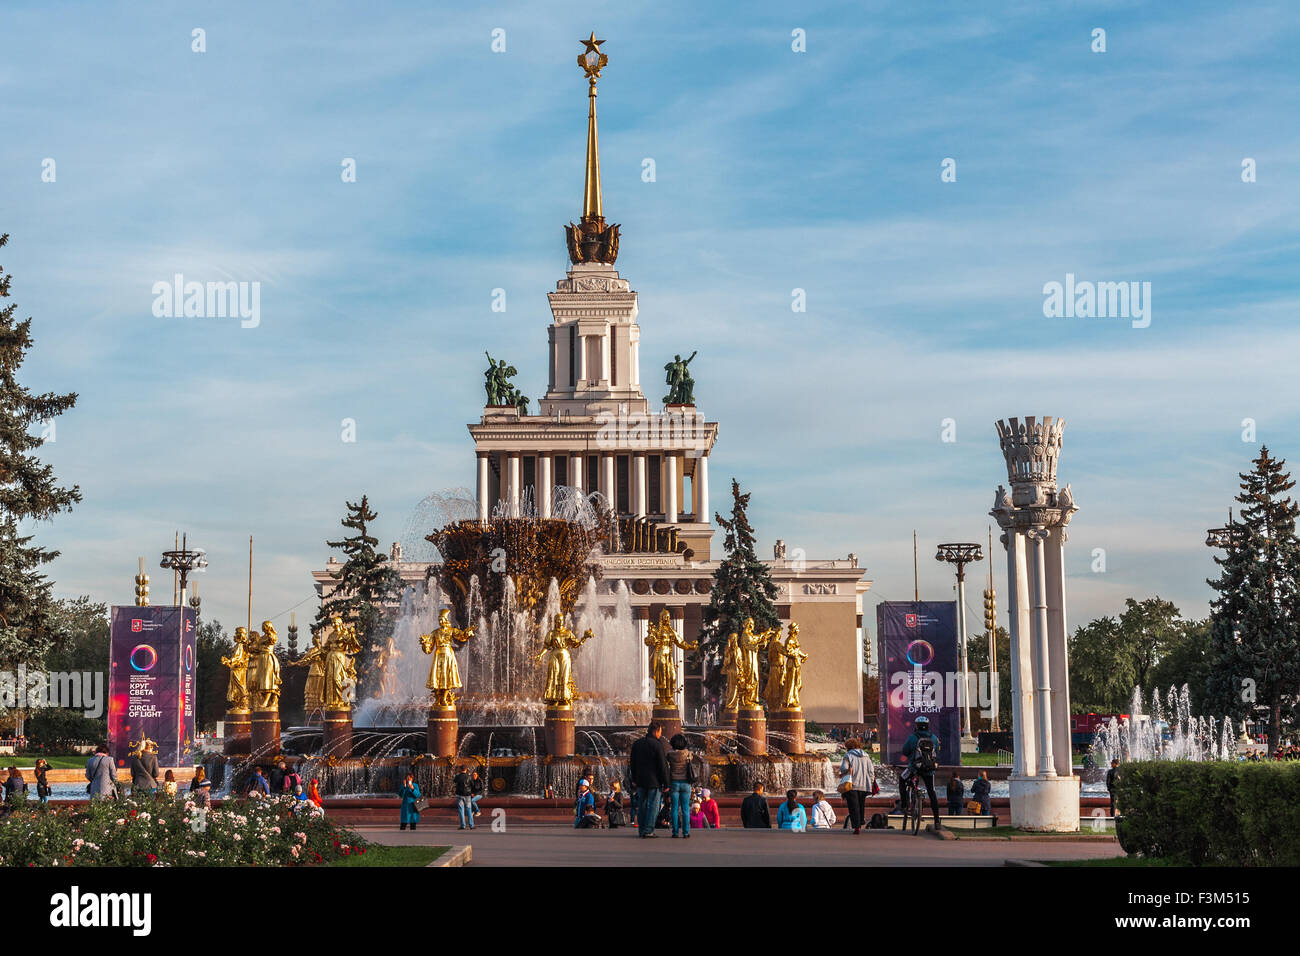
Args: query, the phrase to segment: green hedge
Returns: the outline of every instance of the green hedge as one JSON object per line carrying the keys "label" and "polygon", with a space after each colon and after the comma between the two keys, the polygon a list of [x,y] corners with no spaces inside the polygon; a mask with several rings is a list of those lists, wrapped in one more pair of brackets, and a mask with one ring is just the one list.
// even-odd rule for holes
{"label": "green hedge", "polygon": [[1196,762],[1133,762],[1122,765],[1116,793],[1118,841],[1127,853],[1169,858],[1184,865],[1271,866],[1300,866],[1300,763]]}

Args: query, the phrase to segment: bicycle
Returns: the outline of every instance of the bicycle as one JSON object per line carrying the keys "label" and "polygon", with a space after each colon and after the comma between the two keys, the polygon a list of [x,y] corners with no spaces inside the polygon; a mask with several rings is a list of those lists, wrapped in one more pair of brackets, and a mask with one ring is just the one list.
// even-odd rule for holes
{"label": "bicycle", "polygon": [[921,802],[926,793],[920,786],[919,775],[910,772],[904,784],[904,790],[900,791],[900,795],[906,795],[908,811],[904,814],[903,827],[903,832],[907,831],[910,816],[912,835],[919,833],[922,813],[922,806]]}

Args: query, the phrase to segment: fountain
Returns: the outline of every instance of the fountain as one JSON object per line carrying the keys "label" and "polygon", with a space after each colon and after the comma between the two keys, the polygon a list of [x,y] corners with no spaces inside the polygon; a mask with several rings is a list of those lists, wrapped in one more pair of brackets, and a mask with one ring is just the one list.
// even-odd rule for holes
{"label": "fountain", "polygon": [[1160,690],[1153,690],[1148,707],[1140,687],[1134,688],[1128,717],[1111,718],[1096,731],[1092,747],[1095,762],[1100,767],[1107,767],[1112,760],[1186,760],[1197,761],[1237,759],[1237,743],[1232,734],[1231,720],[1225,716],[1221,722],[1192,714],[1188,687],[1185,683],[1180,690],[1170,686],[1162,702]]}

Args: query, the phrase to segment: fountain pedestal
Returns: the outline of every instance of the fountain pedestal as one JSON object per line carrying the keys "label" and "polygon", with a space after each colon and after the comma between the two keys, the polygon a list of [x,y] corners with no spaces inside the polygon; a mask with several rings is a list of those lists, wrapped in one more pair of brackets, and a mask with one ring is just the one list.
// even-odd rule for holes
{"label": "fountain pedestal", "polygon": [[728,729],[735,729],[737,725],[738,714],[737,710],[728,710],[724,709],[719,714],[717,725],[721,728]]}
{"label": "fountain pedestal", "polygon": [[265,759],[280,753],[280,718],[278,710],[257,710],[252,712],[250,743],[252,756],[256,759]]}
{"label": "fountain pedestal", "polygon": [[223,750],[226,755],[248,755],[250,751],[250,744],[251,726],[249,712],[243,709],[242,711],[227,711],[224,718],[224,735]]}
{"label": "fountain pedestal", "polygon": [[343,758],[352,756],[353,721],[350,709],[326,709],[323,713],[323,755]]}
{"label": "fountain pedestal", "polygon": [[547,753],[552,757],[566,757],[573,756],[575,752],[575,727],[572,706],[548,706],[545,711],[544,724],[544,736]]}
{"label": "fountain pedestal", "polygon": [[448,705],[433,705],[429,708],[427,727],[427,748],[429,753],[436,757],[453,757],[457,756],[459,731],[457,710],[455,704]]}
{"label": "fountain pedestal", "polygon": [[801,754],[806,753],[805,720],[801,707],[775,710],[770,717],[770,729],[773,734],[772,744],[781,751],[787,754]]}
{"label": "fountain pedestal", "polygon": [[1012,826],[1027,830],[1057,832],[1072,832],[1079,830],[1079,809],[1080,779],[1074,776],[1027,776],[1013,773],[1009,779],[1010,821]]}
{"label": "fountain pedestal", "polygon": [[652,719],[660,724],[662,728],[662,738],[668,741],[674,735],[682,732],[683,724],[679,708],[674,704],[655,704],[652,713]]}
{"label": "fountain pedestal", "polygon": [[760,705],[759,707],[741,707],[737,714],[736,732],[738,749],[740,753],[753,756],[764,755],[768,752],[766,732],[766,716]]}

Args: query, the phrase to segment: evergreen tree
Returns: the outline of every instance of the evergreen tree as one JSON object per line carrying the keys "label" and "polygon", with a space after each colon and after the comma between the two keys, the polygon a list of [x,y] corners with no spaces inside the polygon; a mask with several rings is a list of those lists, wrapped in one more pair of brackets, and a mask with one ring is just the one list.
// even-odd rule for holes
{"label": "evergreen tree", "polygon": [[196,638],[195,694],[196,710],[196,730],[205,731],[214,729],[217,721],[222,720],[227,707],[228,671],[220,659],[233,653],[234,644],[218,620],[206,620],[199,625]]}
{"label": "evergreen tree", "polygon": [[[74,406],[77,394],[33,394],[17,382],[17,374],[33,341],[30,333],[31,319],[15,322],[16,304],[0,306],[0,666],[11,668],[20,663],[38,663],[57,635],[51,626],[51,583],[40,569],[59,554],[33,544],[34,536],[20,533],[21,522],[45,520],[69,509],[82,498],[78,487],[67,488],[57,485],[51,466],[42,464],[33,453],[47,437],[32,429],[50,426],[55,418]],[[0,267],[0,300],[8,298],[12,277]],[[7,243],[8,235],[0,235],[0,248]]]}
{"label": "evergreen tree", "polygon": [[[702,611],[701,652],[706,662],[705,686],[711,693],[721,696],[725,680],[721,671],[722,656],[730,633],[741,633],[745,619],[752,616],[758,632],[780,625],[774,600],[778,592],[767,568],[756,555],[754,531],[746,515],[750,494],[742,495],[737,480],[732,479],[733,508],[730,521],[715,513],[715,521],[726,532],[724,542],[726,556],[714,574],[710,604]],[[761,667],[766,666],[766,655],[760,655]]]}
{"label": "evergreen tree", "polygon": [[328,625],[333,614],[339,614],[356,626],[357,637],[362,649],[356,659],[358,681],[357,698],[362,700],[378,675],[372,673],[375,655],[381,648],[393,623],[390,607],[401,597],[402,583],[399,573],[387,564],[387,555],[376,551],[377,539],[368,533],[368,527],[379,517],[369,509],[367,496],[363,496],[359,503],[346,502],[348,514],[340,523],[354,533],[338,541],[327,541],[328,547],[342,550],[347,558],[332,575],[338,584],[331,595],[323,602],[316,619],[317,625]]}
{"label": "evergreen tree", "polygon": [[1220,578],[1208,582],[1220,595],[1212,602],[1209,703],[1216,710],[1239,720],[1251,714],[1257,704],[1268,707],[1270,750],[1278,746],[1284,722],[1291,717],[1300,676],[1300,620],[1296,601],[1300,593],[1300,543],[1296,536],[1296,517],[1300,509],[1286,493],[1296,484],[1284,469],[1285,461],[1271,457],[1264,446],[1250,473],[1241,474],[1241,492],[1236,499],[1242,506],[1239,519],[1232,524],[1232,540],[1224,557],[1214,557],[1221,570]]}

